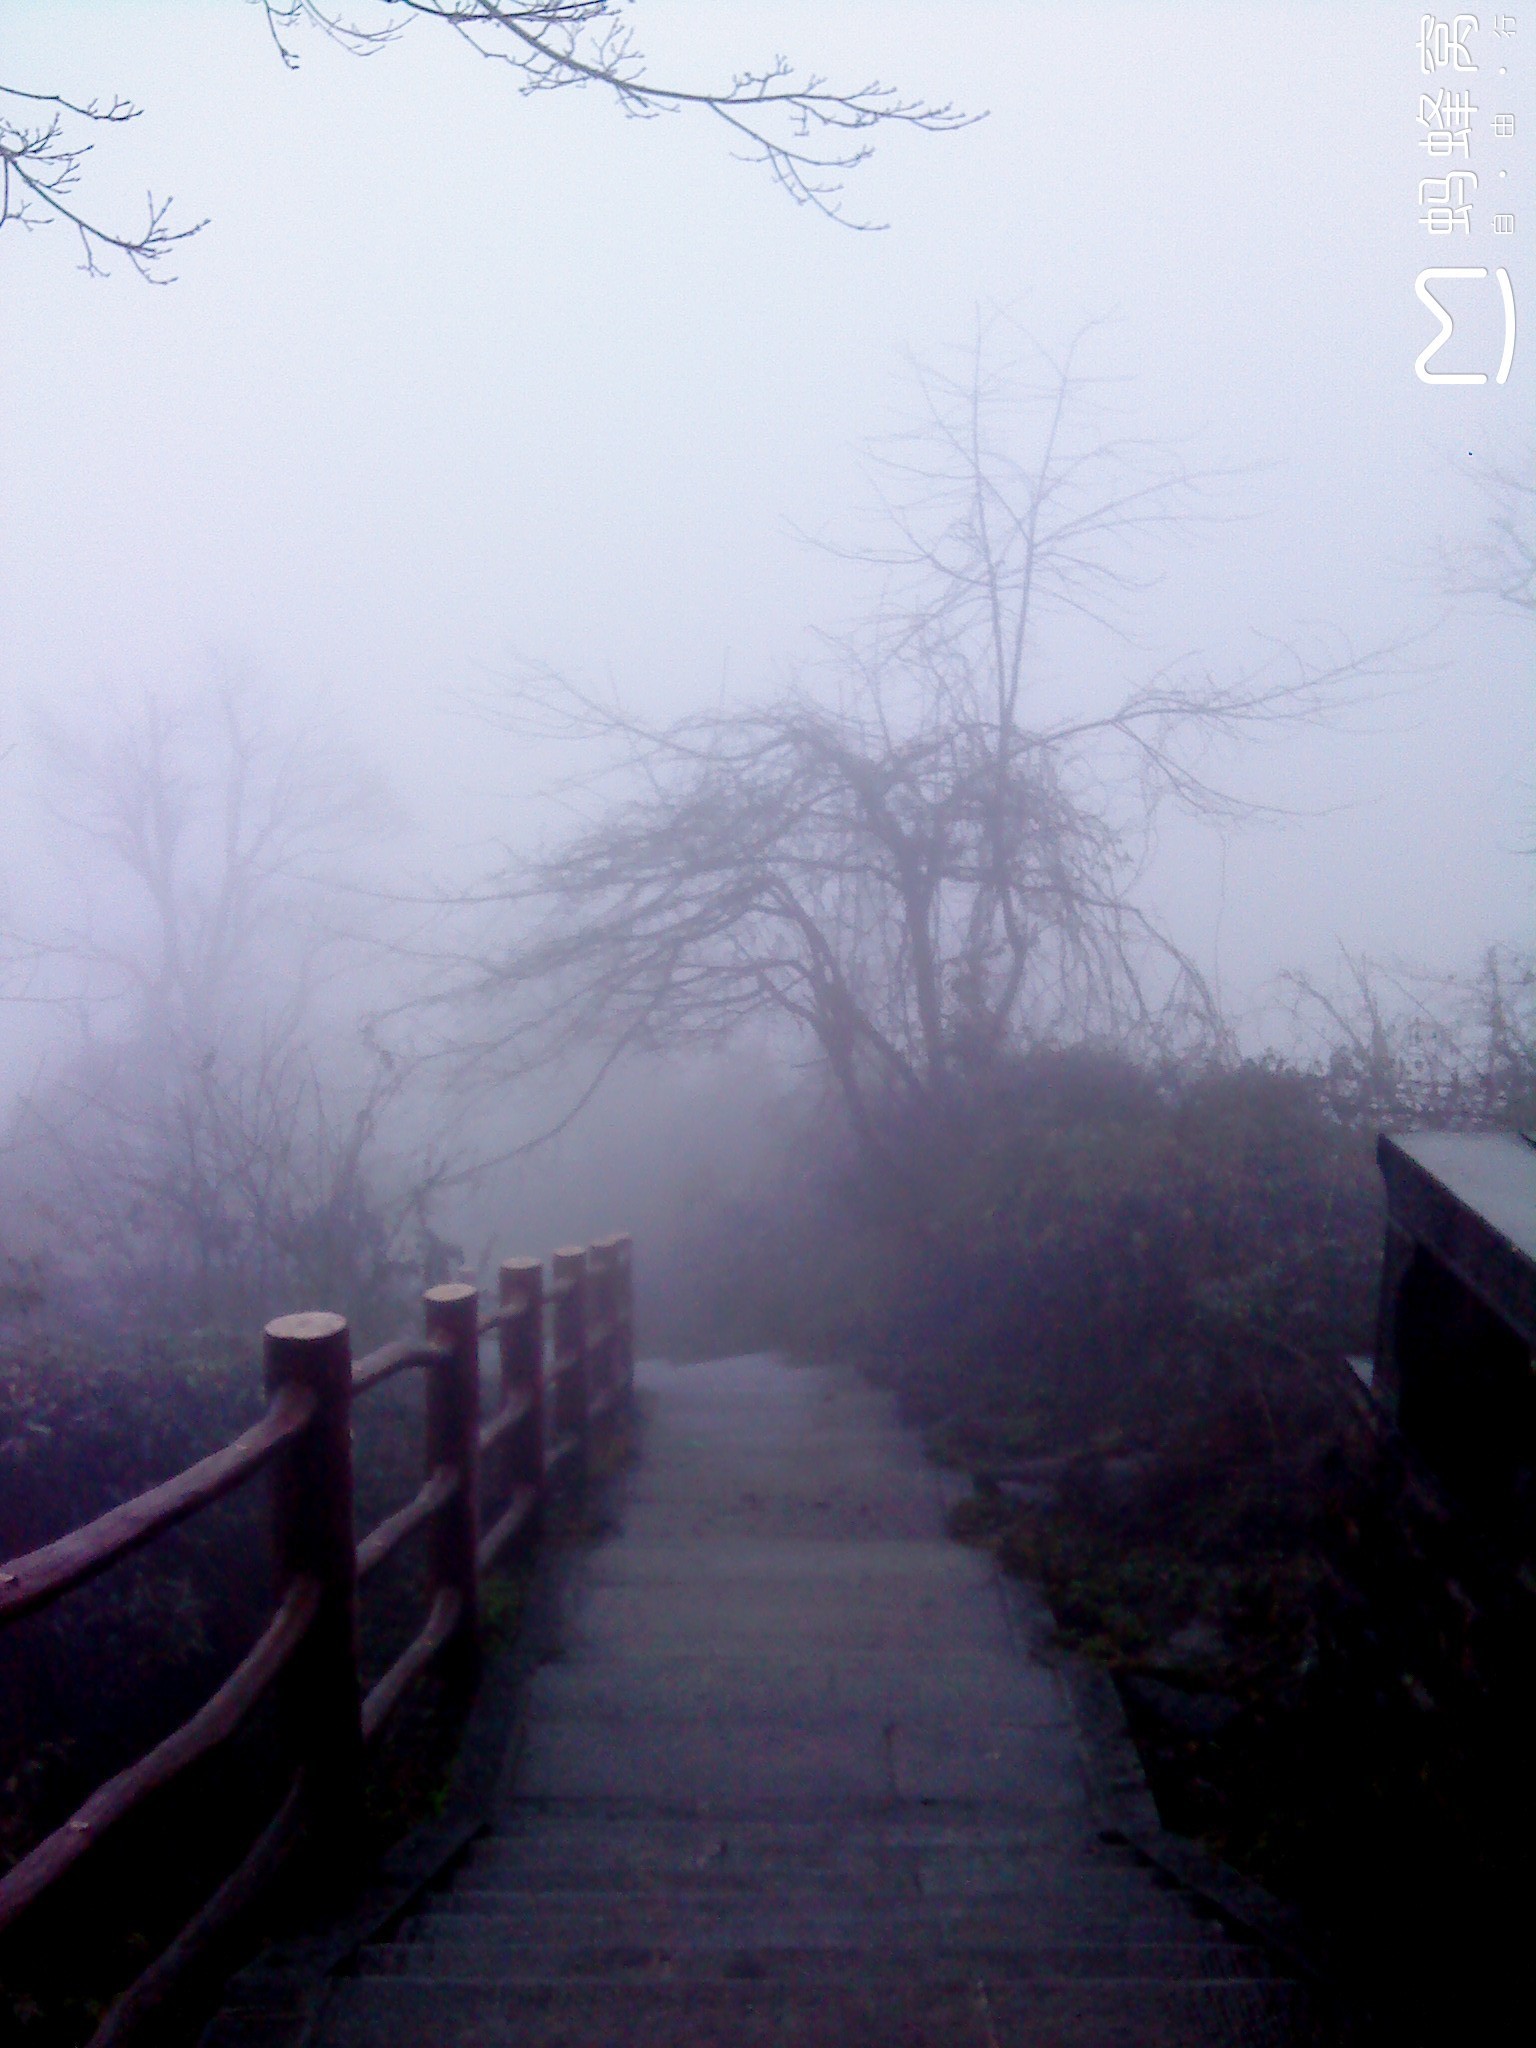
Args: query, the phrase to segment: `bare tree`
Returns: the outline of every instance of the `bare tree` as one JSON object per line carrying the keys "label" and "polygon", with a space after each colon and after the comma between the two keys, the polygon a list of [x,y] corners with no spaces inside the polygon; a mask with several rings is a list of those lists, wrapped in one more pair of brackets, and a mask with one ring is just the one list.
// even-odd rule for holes
{"label": "bare tree", "polygon": [[168,1334],[209,1327],[240,1335],[294,1301],[329,1304],[366,1317],[418,1257],[435,1167],[392,1179],[380,1170],[380,1137],[409,1077],[403,1068],[376,1055],[348,1075],[280,1019],[236,1043],[220,1042],[192,1062],[132,1039],[95,1040],[21,1100],[11,1121],[6,1177],[10,1223],[48,1245],[58,1266],[75,1271],[87,1293],[111,1300],[119,1327]]}
{"label": "bare tree", "polygon": [[[928,106],[874,80],[853,90],[837,90],[816,73],[798,72],[782,55],[715,88],[658,83],[650,79],[631,24],[628,0],[361,0],[346,9],[317,0],[260,0],[271,35],[285,65],[298,64],[295,32],[309,28],[359,55],[377,52],[423,22],[449,29],[472,51],[509,69],[523,94],[566,88],[599,87],[632,119],[699,109],[726,126],[738,155],[761,165],[793,200],[855,227],[876,224],[852,219],[842,210],[846,177],[871,155],[870,131],[887,124],[943,132],[972,119],[950,106]],[[146,223],[136,231],[108,228],[76,195],[94,130],[132,121],[141,110],[122,98],[80,100],[0,86],[0,226],[62,220],[76,232],[87,272],[100,275],[114,254],[124,256],[144,278],[167,282],[160,269],[177,244],[197,233],[204,222],[173,230],[168,224],[169,203],[148,198]]]}
{"label": "bare tree", "polygon": [[1488,528],[1477,542],[1441,547],[1441,581],[1448,594],[1489,597],[1530,617],[1536,617],[1536,448],[1531,448],[1516,464],[1485,463],[1463,470],[1479,487],[1489,502]]}
{"label": "bare tree", "polygon": [[1300,1057],[1324,1079],[1332,1106],[1345,1121],[1368,1128],[1413,1126],[1492,1128],[1529,1125],[1536,1116],[1536,948],[1505,943],[1487,946],[1471,970],[1444,973],[1344,954],[1332,985],[1297,971],[1284,975]]}
{"label": "bare tree", "polygon": [[69,992],[92,1002],[126,1004],[131,1033],[158,1040],[182,1039],[199,1053],[230,1025],[234,1005],[248,1015],[263,948],[280,939],[281,971],[269,977],[266,1010],[300,1008],[328,953],[321,930],[325,882],[390,823],[383,794],[317,726],[277,715],[248,684],[225,680],[180,701],[147,691],[138,700],[107,699],[90,718],[44,728],[53,820],[85,859],[76,915],[33,937],[33,956],[51,959]]}
{"label": "bare tree", "polygon": [[365,1311],[425,1229],[424,1204],[438,1175],[429,1159],[406,1175],[379,1170],[385,1123],[398,1111],[410,1070],[371,1042],[357,1021],[365,996],[325,990],[357,954],[327,888],[387,821],[377,791],[310,727],[286,721],[245,687],[226,683],[179,705],[154,696],[100,708],[90,724],[50,734],[55,820],[80,853],[74,917],[57,917],[31,948],[58,1002],[78,1009],[86,1027],[73,1053],[59,1055],[13,1110],[6,1149],[8,1216],[79,1265],[86,1285],[111,1288],[126,1320],[167,1327],[215,1324],[235,1331],[295,1300],[327,1300]]}
{"label": "bare tree", "polygon": [[1213,480],[1138,436],[1105,436],[1072,353],[1030,383],[1015,368],[989,373],[981,342],[965,375],[923,377],[918,429],[883,455],[885,538],[858,554],[883,572],[884,597],[866,630],[828,645],[826,669],[766,697],[657,723],[548,675],[518,685],[492,707],[518,733],[562,733],[607,748],[623,780],[585,828],[532,864],[508,864],[471,901],[492,936],[459,968],[455,991],[473,1019],[464,1059],[482,1076],[518,1074],[600,1052],[597,1079],[627,1049],[721,1040],[757,1019],[774,1019],[810,1040],[834,1081],[856,1134],[874,1146],[884,1106],[935,1104],[989,1063],[1023,1047],[1092,1037],[1148,1043],[1220,1031],[1214,1003],[1197,965],[1156,917],[1144,887],[1155,822],[1163,805],[1230,822],[1256,809],[1211,779],[1202,763],[1212,746],[1317,716],[1358,692],[1386,658],[1343,650],[1320,659],[1274,646],[1258,666],[1224,679],[1182,665],[1108,692],[1082,657],[1072,688],[1052,687],[1060,623],[1102,627],[1124,648],[1127,606],[1151,579],[1149,548],[1168,531],[1204,515]]}
{"label": "bare tree", "polygon": [[[1479,486],[1490,506],[1486,526],[1479,539],[1455,545],[1442,541],[1439,552],[1439,582],[1446,595],[1490,600],[1496,608],[1509,608],[1528,621],[1536,621],[1536,446],[1530,446],[1513,463],[1487,462],[1462,465],[1462,473]],[[1536,853],[1535,835],[1522,850]],[[1533,792],[1528,781],[1525,786],[1528,800]]]}

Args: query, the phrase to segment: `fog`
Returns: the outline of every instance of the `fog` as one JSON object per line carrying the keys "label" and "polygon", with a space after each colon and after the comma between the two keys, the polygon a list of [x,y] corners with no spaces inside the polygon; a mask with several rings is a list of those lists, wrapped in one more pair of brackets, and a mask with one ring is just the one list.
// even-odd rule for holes
{"label": "fog", "polygon": [[[1401,5],[862,6],[656,4],[635,19],[654,76],[709,83],[780,51],[842,86],[881,81],[986,118],[950,134],[881,129],[845,194],[859,233],[790,203],[705,113],[629,121],[594,91],[534,94],[427,23],[365,59],[297,28],[287,69],[253,6],[23,4],[7,9],[7,75],[31,90],[129,96],[143,118],[99,135],[81,185],[96,213],[128,218],[146,185],[175,201],[170,225],[210,224],[174,252],[167,286],[82,276],[65,227],[0,239],[0,688],[7,923],[30,936],[75,920],[88,877],[50,823],[38,719],[87,731],[114,695],[196,696],[236,672],[279,719],[317,716],[394,805],[399,829],[369,849],[363,881],[421,894],[560,830],[562,754],[490,730],[467,701],[530,662],[612,691],[653,719],[773,687],[869,606],[869,572],[812,542],[869,533],[868,442],[913,420],[913,363],[948,366],[998,317],[1058,352],[1090,321],[1084,365],[1108,380],[1118,430],[1168,438],[1192,468],[1226,472],[1217,517],[1148,558],[1131,644],[1095,643],[1096,676],[1126,687],[1173,657],[1234,673],[1276,643],[1392,649],[1372,700],[1316,728],[1268,735],[1222,760],[1242,794],[1292,814],[1234,830],[1171,820],[1156,840],[1148,896],[1253,1044],[1263,1041],[1278,973],[1337,974],[1342,952],[1453,970],[1530,926],[1528,620],[1482,596],[1448,594],[1440,554],[1482,541],[1491,509],[1468,469],[1516,464],[1530,429],[1527,349],[1504,386],[1430,388],[1413,374],[1431,327],[1412,280],[1428,261],[1504,262],[1522,297],[1525,239],[1445,244],[1418,225],[1418,13]],[[22,1071],[76,1028],[53,1005],[12,1001],[0,1025]],[[1516,104],[1520,77],[1484,35],[1481,101]],[[1524,146],[1499,157],[1519,216]],[[1474,307],[1455,346],[1491,345]]]}
{"label": "fog", "polygon": [[[473,2021],[625,2029],[706,1980],[702,2030],[804,2011],[816,2039],[975,2035],[1006,2036],[1311,2027],[1306,1998],[1361,1993],[1363,2041],[1498,2040],[1529,1942],[1536,1491],[1530,1240],[1515,1241],[1536,1126],[1532,319],[1528,10],[1437,21],[1403,0],[504,0],[501,28],[572,36],[602,75],[556,91],[456,34],[487,0],[3,0],[0,40],[0,1560],[0,1831],[0,2032],[20,2043],[171,2038],[153,2001],[186,1962],[190,2019],[305,1829],[331,1838],[269,1928],[333,1907],[376,1848],[426,1817],[476,1885],[549,1809],[564,1886],[575,1824],[632,1845],[638,1893],[511,1891],[537,1940],[436,1945],[436,1971],[472,1970]],[[635,1501],[641,1551],[597,1586],[624,1652],[594,1691],[559,1615]],[[316,2027],[348,2030],[358,1994],[467,2007],[331,1933]],[[66,1871],[179,1756],[197,1772],[9,1936],[39,1870]],[[747,100],[789,77],[833,97],[755,163]],[[568,1253],[497,1318],[499,1371],[471,1340],[500,1258]],[[545,1763],[465,1824],[465,1792],[511,1724]],[[482,1642],[515,1648],[459,1780],[447,1775]],[[357,1741],[431,1663],[430,1689],[372,1756],[365,1816]],[[410,1898],[368,1927],[430,1931],[417,1848]],[[1246,1892],[1169,1847],[1162,1825],[1235,1864]],[[248,1975],[294,2013],[310,1994],[286,1963]],[[623,28],[652,83],[695,98],[639,105]],[[170,244],[137,275],[145,195]],[[993,1598],[991,1562],[1031,1582],[1025,1608]],[[423,1319],[452,1343],[376,1352]],[[1384,1262],[1382,1171],[1402,1177]],[[1425,1159],[1378,1143],[1433,1126]],[[224,1500],[269,1458],[278,1484]]]}

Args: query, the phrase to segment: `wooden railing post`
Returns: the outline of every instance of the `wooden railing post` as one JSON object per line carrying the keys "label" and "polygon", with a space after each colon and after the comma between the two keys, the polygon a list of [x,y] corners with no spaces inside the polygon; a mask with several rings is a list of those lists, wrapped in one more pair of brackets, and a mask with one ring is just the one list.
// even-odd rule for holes
{"label": "wooden railing post", "polygon": [[625,1309],[625,1393],[632,1396],[635,1391],[635,1239],[625,1230],[625,1268],[621,1282],[621,1292]]}
{"label": "wooden railing post", "polygon": [[555,1407],[554,1422],[557,1434],[574,1436],[578,1444],[577,1459],[579,1481],[585,1483],[590,1451],[590,1394],[587,1345],[587,1254],[584,1248],[562,1247],[552,1255],[552,1277],[555,1295],[554,1330]]}
{"label": "wooden railing post", "polygon": [[619,1331],[618,1348],[618,1370],[625,1400],[629,1400],[633,1395],[634,1368],[633,1239],[627,1232],[615,1237],[617,1313]]}
{"label": "wooden railing post", "polygon": [[586,1275],[586,1348],[589,1419],[594,1435],[608,1428],[613,1386],[612,1312],[613,1300],[611,1258],[606,1240],[594,1240],[588,1248]]}
{"label": "wooden railing post", "polygon": [[498,1330],[502,1403],[525,1397],[529,1404],[528,1418],[517,1430],[508,1459],[508,1476],[512,1486],[530,1486],[541,1504],[544,1499],[546,1434],[544,1358],[544,1297],[542,1261],[535,1259],[508,1259],[499,1267],[499,1300],[503,1309],[520,1298],[527,1304],[515,1322],[502,1324]]}
{"label": "wooden railing post", "polygon": [[633,1337],[632,1238],[627,1234],[617,1234],[598,1241],[593,1247],[594,1258],[600,1254],[604,1276],[601,1314],[608,1334],[605,1346],[605,1371],[608,1385],[618,1406],[628,1402],[633,1386]]}
{"label": "wooden railing post", "polygon": [[444,1670],[455,1687],[473,1684],[479,1661],[478,1569],[479,1301],[475,1286],[454,1282],[428,1288],[423,1298],[427,1335],[446,1346],[445,1354],[427,1368],[426,1469],[428,1477],[444,1466],[454,1470],[459,1482],[449,1499],[434,1513],[430,1534],[429,1566],[434,1600],[444,1594],[456,1596],[459,1606]]}
{"label": "wooden railing post", "polygon": [[292,1384],[313,1390],[318,1402],[311,1423],[274,1461],[272,1476],[273,1533],[279,1597],[300,1577],[312,1578],[320,1588],[320,1607],[307,1637],[281,1680],[284,1734],[302,1774],[307,1823],[326,1849],[344,1857],[357,1847],[362,1803],[363,1765],[357,1625],[357,1589],[351,1432],[351,1357],[348,1325],[340,1315],[312,1311],[275,1318],[264,1330],[264,1370],[269,1394]]}

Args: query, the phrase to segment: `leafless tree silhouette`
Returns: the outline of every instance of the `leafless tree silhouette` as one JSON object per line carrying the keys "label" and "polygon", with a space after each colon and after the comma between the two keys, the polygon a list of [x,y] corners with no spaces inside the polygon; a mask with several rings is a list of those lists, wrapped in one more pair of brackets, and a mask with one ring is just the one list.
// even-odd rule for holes
{"label": "leafless tree silhouette", "polygon": [[1534,447],[1513,465],[1489,463],[1465,470],[1490,502],[1488,529],[1479,540],[1442,550],[1442,583],[1449,594],[1486,596],[1530,616],[1536,616],[1536,451]]}
{"label": "leafless tree silhouette", "polygon": [[273,711],[249,684],[224,678],[181,700],[147,691],[136,699],[109,698],[67,724],[43,728],[52,815],[64,845],[80,849],[92,884],[77,891],[79,914],[33,936],[33,958],[53,960],[80,999],[126,1006],[129,1029],[152,1037],[177,1036],[202,1049],[248,1010],[263,946],[286,934],[281,973],[268,979],[291,1009],[310,993],[307,976],[324,975],[327,954],[322,927],[323,883],[362,845],[377,839],[390,822],[387,800],[346,754],[317,729]]}
{"label": "leafless tree silhouette", "polygon": [[50,736],[55,827],[82,854],[74,916],[57,916],[29,947],[39,987],[80,1010],[87,1026],[73,1055],[59,1057],[11,1109],[6,1136],[7,1215],[80,1261],[89,1285],[115,1286],[129,1319],[172,1315],[236,1330],[292,1298],[365,1301],[385,1287],[392,1266],[421,1236],[436,1166],[428,1159],[408,1186],[378,1172],[382,1131],[410,1078],[404,1063],[325,1016],[324,985],[348,950],[325,885],[388,822],[378,793],[314,732],[261,704],[251,688],[226,682],[179,704],[154,695],[108,705]]}
{"label": "leafless tree silhouette", "polygon": [[1210,777],[1203,762],[1215,743],[1260,735],[1358,699],[1390,657],[1337,648],[1319,658],[1273,643],[1259,665],[1223,679],[1182,663],[1107,694],[1086,668],[1081,689],[1053,692],[1040,641],[1051,616],[1104,627],[1126,645],[1125,607],[1152,579],[1149,550],[1166,531],[1206,516],[1216,478],[1191,472],[1172,451],[1131,435],[1106,436],[1074,352],[1025,379],[1016,366],[992,372],[981,344],[961,377],[923,376],[918,427],[883,453],[884,541],[856,552],[883,572],[884,598],[866,630],[828,645],[825,671],[766,696],[658,723],[548,674],[513,684],[488,707],[513,730],[590,740],[622,781],[574,836],[531,864],[510,863],[464,904],[493,936],[460,957],[454,989],[471,1018],[467,1063],[479,1075],[521,1074],[603,1048],[600,1074],[627,1049],[722,1040],[755,1018],[775,1018],[809,1038],[835,1082],[855,1131],[872,1145],[884,1103],[933,1103],[989,1061],[1027,1046],[1087,1038],[1163,1043],[1219,1031],[1214,1002],[1197,966],[1156,917],[1143,887],[1156,817],[1165,805],[1229,822],[1256,809]]}
{"label": "leafless tree silhouette", "polygon": [[1481,1128],[1528,1124],[1536,1114],[1536,948],[1503,942],[1488,946],[1472,969],[1446,973],[1344,953],[1331,983],[1298,971],[1281,977],[1296,1033],[1296,1055],[1325,1078],[1331,1101],[1348,1122],[1369,1128],[1413,1126]]}

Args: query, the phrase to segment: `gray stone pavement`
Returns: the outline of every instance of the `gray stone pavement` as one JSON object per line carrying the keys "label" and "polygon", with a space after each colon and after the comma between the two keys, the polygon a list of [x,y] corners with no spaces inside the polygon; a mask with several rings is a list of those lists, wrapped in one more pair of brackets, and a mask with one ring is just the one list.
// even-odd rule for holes
{"label": "gray stone pavement", "polygon": [[504,1775],[491,1830],[395,1938],[368,1949],[332,1997],[317,2040],[331,2048],[437,2043],[449,2048],[994,2048],[1165,2047],[1324,2039],[1300,1988],[1124,1847],[1101,1840],[1067,1685],[1031,1645],[1027,1598],[1004,1586],[989,1560],[945,1535],[945,1484],[881,1395],[851,1375],[756,1358],[640,1369],[641,1456],[624,1485],[617,1531],[591,1549],[573,1585],[560,1655],[532,1679],[525,1739]]}

